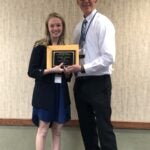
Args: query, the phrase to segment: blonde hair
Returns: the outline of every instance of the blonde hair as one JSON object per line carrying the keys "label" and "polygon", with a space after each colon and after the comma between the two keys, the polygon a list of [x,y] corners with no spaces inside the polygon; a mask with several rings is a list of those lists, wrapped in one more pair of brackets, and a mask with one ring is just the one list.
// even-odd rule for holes
{"label": "blonde hair", "polygon": [[64,20],[63,17],[58,14],[59,13],[54,12],[52,13],[50,13],[47,18],[45,24],[45,31],[46,37],[47,45],[51,44],[51,38],[49,33],[48,24],[48,23],[50,19],[55,17],[60,19],[62,23],[63,28],[62,33],[60,36],[58,43],[60,45],[61,44],[65,44],[65,39],[66,25]]}

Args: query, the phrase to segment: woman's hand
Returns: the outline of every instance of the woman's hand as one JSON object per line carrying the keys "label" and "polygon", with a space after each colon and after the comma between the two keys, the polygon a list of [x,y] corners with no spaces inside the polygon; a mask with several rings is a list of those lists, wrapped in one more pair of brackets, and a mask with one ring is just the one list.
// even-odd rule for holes
{"label": "woman's hand", "polygon": [[54,67],[49,69],[45,69],[44,71],[44,75],[46,75],[52,73],[60,73],[64,72],[63,63],[60,64]]}
{"label": "woman's hand", "polygon": [[52,68],[51,69],[52,72],[55,73],[60,73],[64,72],[63,62],[62,64],[61,62],[61,64],[56,66]]}

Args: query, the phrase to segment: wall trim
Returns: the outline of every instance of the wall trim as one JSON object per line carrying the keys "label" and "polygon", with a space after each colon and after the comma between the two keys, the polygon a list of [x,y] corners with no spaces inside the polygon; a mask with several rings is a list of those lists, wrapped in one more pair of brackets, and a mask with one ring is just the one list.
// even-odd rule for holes
{"label": "wall trim", "polygon": [[[115,129],[150,129],[150,122],[135,122],[119,121],[112,121],[112,123]],[[32,119],[0,119],[0,126],[33,126],[33,124],[31,120]],[[69,122],[64,125],[70,127],[75,127],[79,125],[79,124],[78,120],[73,120],[69,121]]]}

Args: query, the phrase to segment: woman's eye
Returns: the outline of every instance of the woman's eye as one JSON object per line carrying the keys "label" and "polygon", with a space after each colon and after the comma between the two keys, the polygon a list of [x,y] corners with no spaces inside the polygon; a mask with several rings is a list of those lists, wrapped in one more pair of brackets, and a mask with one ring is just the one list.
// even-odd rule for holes
{"label": "woman's eye", "polygon": [[50,25],[51,28],[55,27],[53,26],[55,25]]}
{"label": "woman's eye", "polygon": [[58,24],[57,27],[60,27],[62,25]]}

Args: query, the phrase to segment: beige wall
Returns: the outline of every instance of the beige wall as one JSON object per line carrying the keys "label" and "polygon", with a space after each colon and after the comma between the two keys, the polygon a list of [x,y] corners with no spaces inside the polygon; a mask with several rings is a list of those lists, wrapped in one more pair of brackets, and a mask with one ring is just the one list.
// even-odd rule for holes
{"label": "beige wall", "polygon": [[[76,4],[76,0],[34,0],[30,1],[24,0],[0,0],[0,118],[31,118],[31,99],[34,81],[27,76],[28,63],[34,41],[43,37],[44,31],[44,22],[48,14],[49,13],[55,11],[61,13],[64,18],[65,18],[67,26],[67,37],[66,42],[71,43],[72,32],[76,22],[83,16]],[[150,122],[150,105],[149,101],[150,97],[150,62],[148,58],[150,55],[150,20],[149,16],[150,12],[150,0],[98,0],[98,4],[97,9],[109,17],[113,22],[116,28],[116,42],[117,48],[116,63],[114,66],[114,71],[112,77],[113,86],[112,105],[113,113],[112,120],[119,121],[129,121]],[[70,85],[69,83],[72,100],[72,119],[77,119],[73,100],[73,96],[71,91],[72,87],[72,82]]]}

